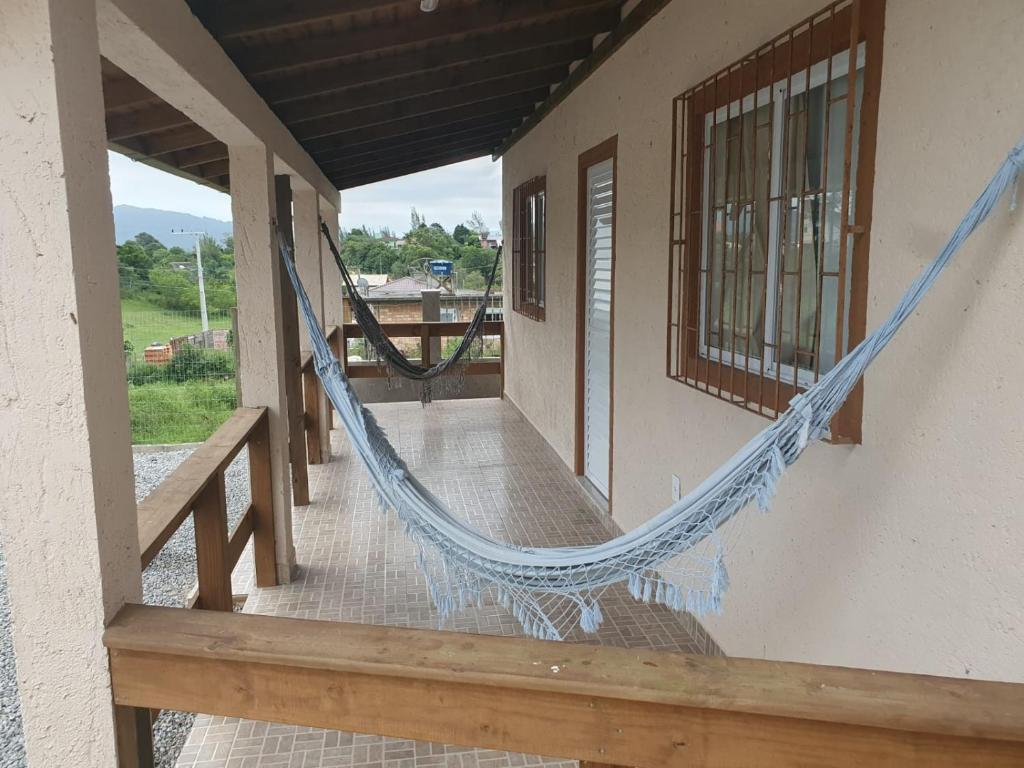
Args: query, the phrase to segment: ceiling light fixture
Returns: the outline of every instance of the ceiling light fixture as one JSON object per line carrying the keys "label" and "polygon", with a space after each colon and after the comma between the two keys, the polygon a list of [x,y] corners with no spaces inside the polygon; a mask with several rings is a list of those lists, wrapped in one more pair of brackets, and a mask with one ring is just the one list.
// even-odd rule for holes
{"label": "ceiling light fixture", "polygon": [[439,0],[421,0],[420,5],[420,10],[427,13],[432,12],[436,10],[439,4]]}

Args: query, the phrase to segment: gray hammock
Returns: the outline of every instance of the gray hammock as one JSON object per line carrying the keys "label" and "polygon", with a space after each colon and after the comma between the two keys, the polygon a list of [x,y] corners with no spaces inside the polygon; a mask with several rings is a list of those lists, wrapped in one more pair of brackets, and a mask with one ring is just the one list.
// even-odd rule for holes
{"label": "gray hammock", "polygon": [[791,401],[790,408],[760,432],[694,490],[635,529],[603,543],[574,547],[538,547],[520,546],[491,539],[460,518],[411,474],[368,409],[362,405],[330,348],[296,272],[287,243],[280,239],[281,253],[310,333],[316,370],[383,504],[396,511],[419,550],[418,561],[441,619],[467,606],[482,604],[488,592],[511,611],[527,633],[539,638],[562,639],[576,627],[592,633],[602,622],[601,597],[610,586],[624,583],[634,598],[698,614],[720,610],[722,593],[728,587],[720,528],[752,501],[766,512],[782,473],[799,458],[809,443],[825,435],[831,419],[867,368],[913,312],[956,252],[985,219],[1024,166],[1024,143],[1014,148],[936,258],[917,277],[886,321],[845,356],[831,371]]}
{"label": "gray hammock", "polygon": [[435,389],[439,384],[444,394],[459,392],[463,388],[466,368],[473,358],[483,356],[483,331],[488,306],[502,251],[499,246],[492,266],[484,294],[470,321],[467,329],[450,356],[429,367],[423,367],[409,360],[385,333],[371,307],[357,289],[356,284],[345,264],[325,222],[321,221],[320,226],[341,276],[353,311],[353,315],[386,375],[389,387],[400,386],[402,378],[417,382],[421,402],[425,404],[431,401]]}

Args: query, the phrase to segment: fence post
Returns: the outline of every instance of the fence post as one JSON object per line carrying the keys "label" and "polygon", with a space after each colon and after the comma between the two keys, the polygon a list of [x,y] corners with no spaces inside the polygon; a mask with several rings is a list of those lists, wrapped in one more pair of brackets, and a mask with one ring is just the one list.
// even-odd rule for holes
{"label": "fence post", "polygon": [[320,390],[318,378],[311,362],[302,369],[303,394],[306,446],[309,464],[316,465],[323,463],[320,432]]}
{"label": "fence post", "polygon": [[248,453],[250,473],[251,502],[253,510],[253,546],[256,583],[258,587],[268,587],[277,586],[276,552],[274,518],[269,423],[268,415],[266,410],[249,438]]}
{"label": "fence post", "polygon": [[231,323],[232,345],[235,373],[236,401],[236,407],[242,406],[241,378],[240,373],[241,369],[240,358],[238,328],[238,312],[237,307],[233,307],[230,311],[231,315]]}
{"label": "fence post", "polygon": [[118,768],[151,768],[155,765],[152,738],[152,718],[151,709],[116,705],[113,707],[116,731]]}
{"label": "fence post", "polygon": [[228,536],[225,483],[224,472],[218,472],[202,491],[196,500],[193,511],[197,560],[198,594],[198,607],[209,610],[220,610],[229,611],[233,610],[231,575],[227,552]]}

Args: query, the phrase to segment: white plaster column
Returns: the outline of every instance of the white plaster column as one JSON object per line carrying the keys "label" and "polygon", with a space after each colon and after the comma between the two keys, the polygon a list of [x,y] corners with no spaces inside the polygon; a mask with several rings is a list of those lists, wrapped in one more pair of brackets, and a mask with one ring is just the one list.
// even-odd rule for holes
{"label": "white plaster column", "polygon": [[250,146],[229,146],[229,160],[236,267],[240,379],[243,406],[268,406],[270,432],[278,579],[282,583],[291,582],[295,561],[292,527],[292,513],[282,315],[281,284],[275,217],[274,156],[264,145]]}
{"label": "white plaster column", "polygon": [[113,224],[107,162],[95,0],[5,0],[0,5],[0,291],[0,527],[3,537],[26,750],[30,767],[116,765],[117,757],[107,655],[101,640],[103,627],[126,601],[141,601],[141,574]]}
{"label": "white plaster column", "polygon": [[[321,329],[325,329],[325,300],[323,251],[325,247],[319,224],[320,216],[319,195],[314,189],[296,185],[293,189],[293,223],[296,265],[300,277],[309,297]],[[320,401],[318,411],[320,422],[319,426],[320,450],[324,462],[330,461],[330,435],[328,415],[328,400],[322,387],[317,388]],[[309,336],[300,310],[298,322],[300,348],[305,351],[310,349]]]}

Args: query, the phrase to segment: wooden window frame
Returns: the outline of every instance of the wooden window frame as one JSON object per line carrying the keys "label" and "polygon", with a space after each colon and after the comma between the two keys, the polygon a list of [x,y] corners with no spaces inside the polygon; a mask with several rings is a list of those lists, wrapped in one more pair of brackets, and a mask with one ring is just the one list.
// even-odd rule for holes
{"label": "wooden window frame", "polygon": [[[839,357],[862,340],[866,332],[869,236],[871,220],[885,0],[838,0],[676,97],[673,102],[672,169],[666,370],[669,378],[768,417],[775,418],[804,387],[799,373],[783,377],[780,364],[770,378],[763,369],[753,370],[747,359],[736,365],[737,352],[718,356],[700,351],[704,345],[701,307],[703,243],[708,222],[704,212],[704,146],[705,116],[792,78],[842,53],[864,51],[863,69],[853,69],[862,86],[856,168],[851,163],[853,120],[847,121],[843,198],[849,198],[851,181],[856,186],[854,223],[845,205],[842,216],[837,296],[837,351]],[[829,432],[832,443],[861,443],[862,435],[863,385],[861,381],[834,418]],[[767,306],[769,242],[780,235],[771,223],[764,244],[765,274],[762,295]],[[856,90],[850,81],[848,109]],[[770,286],[774,293],[781,283]]]}
{"label": "wooden window frame", "polygon": [[[546,177],[538,176],[516,187],[513,193],[512,283],[513,311],[539,322],[545,321],[546,293],[546,230],[547,210]],[[531,211],[540,211],[540,223],[535,214],[531,225]],[[535,201],[531,210],[530,200]],[[538,231],[541,238],[534,237]],[[540,199],[540,206],[535,202]]]}

